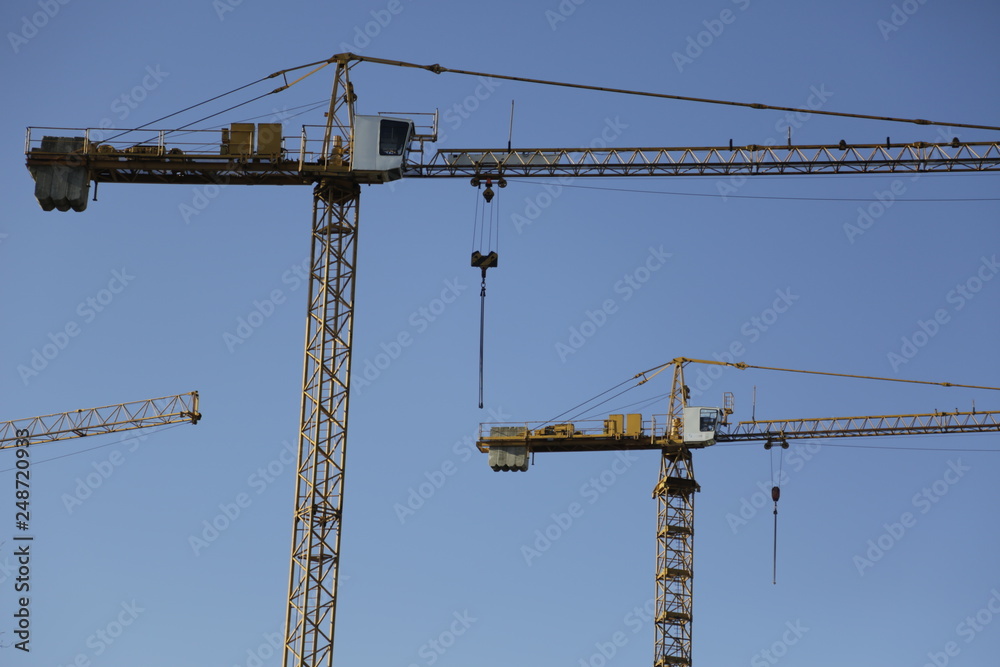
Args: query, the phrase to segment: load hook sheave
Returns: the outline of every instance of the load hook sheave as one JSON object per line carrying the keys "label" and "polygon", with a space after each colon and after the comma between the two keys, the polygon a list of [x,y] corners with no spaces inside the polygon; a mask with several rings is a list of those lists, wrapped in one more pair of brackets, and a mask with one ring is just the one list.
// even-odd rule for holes
{"label": "load hook sheave", "polygon": [[[486,202],[489,203],[493,200],[495,193],[492,186],[493,184],[493,177],[485,177],[485,188],[483,192],[483,196]],[[478,188],[482,183],[480,176],[473,176],[470,181],[472,186]],[[503,188],[507,187],[507,181],[501,176],[496,178],[498,187]]]}
{"label": "load hook sheave", "polygon": [[482,270],[484,280],[485,278],[486,270],[489,268],[493,268],[498,266],[498,255],[494,250],[485,255],[478,251],[473,251],[471,257],[471,266],[483,269]]}

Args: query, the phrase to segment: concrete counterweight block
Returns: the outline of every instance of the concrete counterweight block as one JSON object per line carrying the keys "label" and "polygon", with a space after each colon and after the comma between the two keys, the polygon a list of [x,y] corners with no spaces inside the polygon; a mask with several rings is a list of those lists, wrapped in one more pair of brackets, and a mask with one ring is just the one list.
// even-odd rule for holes
{"label": "concrete counterweight block", "polygon": [[35,181],[35,196],[43,210],[48,211],[55,209],[62,211],[73,210],[79,212],[86,210],[89,192],[89,174],[83,158],[84,139],[80,137],[43,137],[40,149],[33,149],[33,153],[65,154],[65,160],[54,164],[31,167],[30,171]]}

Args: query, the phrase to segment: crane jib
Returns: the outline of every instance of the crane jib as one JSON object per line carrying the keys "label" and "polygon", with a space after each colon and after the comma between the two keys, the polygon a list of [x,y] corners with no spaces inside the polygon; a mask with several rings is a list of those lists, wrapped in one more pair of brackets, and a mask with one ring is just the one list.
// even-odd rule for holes
{"label": "crane jib", "polygon": [[174,183],[216,185],[312,185],[323,179],[342,179],[344,183],[385,183],[399,178],[516,177],[586,176],[591,177],[686,176],[956,172],[1000,170],[1000,142],[849,144],[786,146],[765,145],[698,147],[481,149],[441,149],[424,159],[424,151],[412,152],[411,145],[418,138],[411,119],[357,115],[353,145],[347,136],[335,135],[325,153],[321,151],[320,129],[307,126],[300,137],[281,137],[279,123],[235,123],[221,130],[185,131],[181,137],[175,130],[125,130],[110,140],[102,129],[28,128],[26,140],[26,164],[36,182],[36,196],[44,210],[85,210],[90,182]]}

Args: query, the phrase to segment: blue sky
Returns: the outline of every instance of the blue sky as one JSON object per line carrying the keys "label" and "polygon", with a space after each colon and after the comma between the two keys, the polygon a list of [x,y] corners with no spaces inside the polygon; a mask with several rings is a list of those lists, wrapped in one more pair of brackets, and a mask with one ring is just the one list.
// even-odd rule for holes
{"label": "blue sky", "polygon": [[[171,3],[11,0],[0,9],[0,64],[8,93],[0,151],[6,205],[0,223],[0,297],[4,314],[0,391],[6,420],[198,389],[205,418],[196,426],[47,445],[33,452],[32,652],[3,648],[5,665],[276,665],[285,609],[293,487],[287,449],[296,437],[301,377],[310,196],[306,187],[103,185],[85,213],[42,212],[23,162],[24,127],[135,127],[276,71],[345,51],[456,68],[685,95],[997,126],[1000,9],[982,1],[605,3],[590,1],[484,3],[387,0],[339,3],[185,0]],[[338,665],[649,665],[654,628],[643,610],[654,594],[656,453],[540,455],[528,474],[495,474],[469,445],[481,421],[546,420],[641,371],[675,357],[719,358],[735,346],[750,364],[993,386],[1000,384],[997,178],[993,174],[576,180],[571,183],[514,181],[497,195],[500,265],[489,273],[485,410],[477,410],[478,272],[468,265],[477,194],[466,179],[412,180],[362,190],[354,369],[374,368],[352,393],[336,659]],[[771,583],[770,455],[758,445],[697,451],[694,664],[922,664],[985,665],[1000,652],[997,453],[997,435],[869,439],[794,445],[784,456],[777,586]],[[352,70],[359,112],[441,110],[441,148],[504,147],[514,99],[513,146],[693,146],[779,142],[813,143],[997,139],[993,132],[815,117],[542,87],[363,64]],[[691,366],[697,401],[716,406],[725,390],[736,394],[737,419],[750,419],[753,390],[761,420],[998,408],[996,393],[737,370],[712,377]],[[287,91],[202,124],[208,128],[252,118],[282,122],[289,137],[322,116],[298,112],[330,95],[326,70]],[[13,456],[0,463],[7,518],[0,528],[0,567],[13,562]],[[603,407],[625,412],[670,390],[666,376]],[[71,324],[80,329],[35,376],[18,371]],[[0,574],[0,642],[8,644],[15,600],[8,568]],[[569,341],[610,300],[601,326],[577,348]],[[206,547],[192,544],[206,527],[233,519]],[[226,342],[249,317],[261,324],[238,346]],[[573,502],[584,510],[569,526],[559,525]]]}

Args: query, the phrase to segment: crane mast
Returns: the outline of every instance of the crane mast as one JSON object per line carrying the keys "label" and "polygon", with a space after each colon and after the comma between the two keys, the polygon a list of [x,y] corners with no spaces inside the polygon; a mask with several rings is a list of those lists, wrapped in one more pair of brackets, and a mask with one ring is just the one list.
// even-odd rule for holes
{"label": "crane mast", "polygon": [[[313,72],[332,64],[337,70],[324,126],[304,126],[299,137],[265,137],[265,127],[246,124],[223,129],[221,145],[201,131],[184,129],[197,140],[180,143],[176,129],[129,130],[108,139],[97,129],[28,128],[25,145],[26,165],[36,182],[36,196],[44,210],[86,210],[90,183],[157,183],[272,185],[310,185],[313,189],[308,302],[283,666],[332,666],[342,519],[361,184],[382,183],[400,178],[534,177],[571,176],[604,177],[966,172],[1000,170],[1000,142],[890,143],[878,145],[745,146],[624,148],[470,149],[439,150],[426,158],[422,142],[436,140],[436,130],[420,137],[409,120],[354,116],[355,93],[347,73],[360,60],[403,65],[344,53],[318,63]],[[660,482],[654,495],[658,498],[657,614],[656,667],[689,663],[690,642],[694,478],[690,450],[681,433],[683,364],[676,364],[666,431],[640,448],[662,449]],[[393,140],[384,123],[407,127],[404,144],[384,144]],[[421,150],[410,153],[410,144],[420,140]],[[375,130],[363,142],[362,127]],[[137,143],[133,138],[138,130],[146,137]],[[433,66],[423,68],[439,73],[445,69]]]}
{"label": "crane mast", "polygon": [[[353,326],[360,186],[355,182],[337,177],[321,177],[314,187],[307,320],[296,483],[296,489],[283,666],[332,666],[339,562],[350,379],[351,346]],[[347,62],[338,62],[321,159],[328,164],[342,159],[331,151],[341,137],[332,133],[339,128],[338,115],[347,110],[350,128],[354,120]]]}

